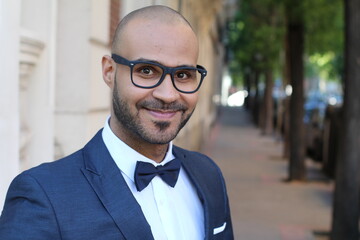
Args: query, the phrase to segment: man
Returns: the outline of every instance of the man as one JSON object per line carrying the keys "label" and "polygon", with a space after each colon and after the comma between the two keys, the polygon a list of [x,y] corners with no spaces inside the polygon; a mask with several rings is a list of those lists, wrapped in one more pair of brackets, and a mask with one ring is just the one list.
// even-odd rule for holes
{"label": "man", "polygon": [[208,239],[233,239],[230,213],[224,180],[217,166],[207,157],[198,153],[188,151],[172,145],[172,141],[190,117],[195,108],[198,97],[198,90],[206,74],[206,69],[197,65],[198,45],[197,39],[188,22],[178,12],[163,6],[151,6],[132,12],[123,19],[117,28],[112,48],[112,56],[104,56],[102,60],[103,77],[106,84],[111,88],[113,95],[111,117],[106,121],[105,125],[85,147],[74,154],[52,163],[47,163],[22,173],[11,183],[0,221],[0,239],[32,239],[36,240],[77,239],[140,239],[181,239],[185,240]]}

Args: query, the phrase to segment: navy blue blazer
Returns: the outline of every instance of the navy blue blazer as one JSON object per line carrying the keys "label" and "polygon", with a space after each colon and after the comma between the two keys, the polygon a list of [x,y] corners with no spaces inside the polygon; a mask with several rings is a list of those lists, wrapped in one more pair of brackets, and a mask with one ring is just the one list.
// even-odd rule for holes
{"label": "navy blue blazer", "polygon": [[[26,171],[17,176],[10,185],[2,214],[0,218],[0,240],[6,240],[95,240],[148,240],[153,239],[150,227],[143,214],[140,206],[133,196],[117,166],[110,155],[102,139],[101,129],[90,142],[82,149],[60,160],[44,164]],[[218,239],[227,240],[233,239],[233,235],[227,194],[223,177],[219,169],[213,161],[204,155],[173,146],[174,155],[181,160],[182,165],[196,188],[204,209],[205,229],[206,239]]]}

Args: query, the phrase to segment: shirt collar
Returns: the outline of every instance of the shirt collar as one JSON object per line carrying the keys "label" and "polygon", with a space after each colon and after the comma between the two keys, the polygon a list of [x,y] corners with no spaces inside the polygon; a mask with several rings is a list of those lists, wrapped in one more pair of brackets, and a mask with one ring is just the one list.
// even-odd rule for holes
{"label": "shirt collar", "polygon": [[106,121],[102,133],[102,137],[105,144],[111,156],[120,170],[130,179],[134,182],[134,176],[135,168],[137,161],[141,161],[150,163],[154,165],[154,166],[163,165],[169,162],[175,158],[172,152],[173,143],[171,142],[169,143],[168,150],[163,161],[160,164],[144,156],[130,147],[124,142],[115,135],[111,129],[109,125],[109,120],[111,116],[109,116]]}

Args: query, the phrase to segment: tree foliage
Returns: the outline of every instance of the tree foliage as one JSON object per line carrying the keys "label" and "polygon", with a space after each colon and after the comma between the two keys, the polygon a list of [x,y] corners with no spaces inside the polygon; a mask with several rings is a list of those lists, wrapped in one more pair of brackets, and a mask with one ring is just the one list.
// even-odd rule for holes
{"label": "tree foliage", "polygon": [[230,60],[230,69],[235,79],[237,79],[241,73],[247,72],[252,70],[261,71],[265,69],[271,68],[278,63],[280,49],[282,48],[283,42],[282,38],[284,33],[283,13],[282,6],[273,0],[243,0],[240,4],[240,9],[235,17],[234,21],[229,23],[229,47],[232,54]]}
{"label": "tree foliage", "polygon": [[[289,0],[241,0],[239,3],[239,9],[233,21],[229,22],[228,29],[229,48],[230,54],[230,70],[235,81],[239,81],[240,75],[254,69],[261,70],[268,68],[280,66],[281,62],[279,57],[281,52],[284,52],[284,36],[286,24],[285,15],[285,7],[286,3],[290,3]],[[343,0],[302,0],[303,10],[301,13],[305,23],[305,52],[308,69],[307,74],[320,75],[332,80],[341,78],[343,70],[343,31],[344,27],[343,4]],[[318,65],[319,61],[314,61],[314,58],[323,58],[327,59],[326,64]]]}
{"label": "tree foliage", "polygon": [[312,68],[317,72],[311,72],[327,80],[342,80],[343,71],[344,33],[344,8],[342,0],[318,0],[314,1],[306,0],[304,2],[306,11],[304,12],[305,18],[306,31],[305,46],[307,55],[309,56],[308,61],[308,66]]}

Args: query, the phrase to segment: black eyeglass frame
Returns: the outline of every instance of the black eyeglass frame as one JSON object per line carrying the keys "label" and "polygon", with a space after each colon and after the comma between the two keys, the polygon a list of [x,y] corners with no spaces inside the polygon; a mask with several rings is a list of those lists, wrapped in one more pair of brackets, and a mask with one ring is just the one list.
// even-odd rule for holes
{"label": "black eyeglass frame", "polygon": [[[131,79],[132,83],[137,87],[147,89],[155,88],[161,84],[165,78],[165,77],[168,73],[171,77],[171,80],[173,85],[176,90],[182,93],[189,94],[194,93],[198,91],[203,81],[203,80],[207,74],[207,70],[202,66],[198,65],[195,67],[182,66],[178,67],[167,67],[155,62],[147,61],[143,61],[139,60],[131,61],[119,55],[113,53],[111,56],[112,58],[116,63],[124,65],[130,67],[130,71]],[[155,85],[151,86],[143,86],[136,84],[133,80],[133,67],[137,64],[151,64],[160,67],[163,71],[162,75],[159,80]],[[175,82],[174,77],[174,73],[179,70],[183,70],[181,69],[194,70],[200,72],[201,78],[197,88],[195,90],[191,91],[184,91],[177,88]]]}

